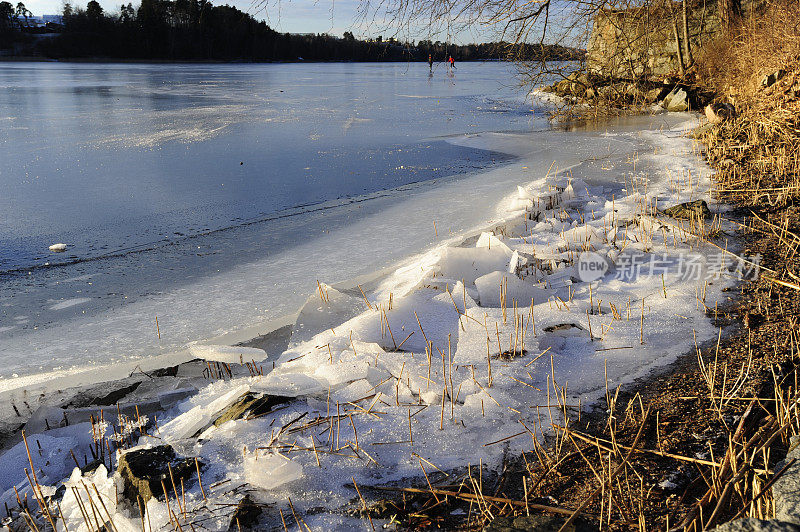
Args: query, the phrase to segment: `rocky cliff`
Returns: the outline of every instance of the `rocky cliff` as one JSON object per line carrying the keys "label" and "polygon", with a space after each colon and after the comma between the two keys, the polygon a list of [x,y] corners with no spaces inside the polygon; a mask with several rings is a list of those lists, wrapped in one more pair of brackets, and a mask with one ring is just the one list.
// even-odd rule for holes
{"label": "rocky cliff", "polygon": [[[669,1],[658,7],[645,7],[621,10],[603,9],[595,17],[587,52],[587,66],[590,72],[616,78],[659,78],[669,73],[678,71],[679,63],[675,33],[677,28],[682,48],[684,39],[682,3]],[[718,0],[687,0],[687,23],[690,47],[694,53],[703,45],[721,34],[724,25],[720,18],[717,6]],[[761,0],[739,0],[737,8],[743,18],[754,15],[765,2]]]}

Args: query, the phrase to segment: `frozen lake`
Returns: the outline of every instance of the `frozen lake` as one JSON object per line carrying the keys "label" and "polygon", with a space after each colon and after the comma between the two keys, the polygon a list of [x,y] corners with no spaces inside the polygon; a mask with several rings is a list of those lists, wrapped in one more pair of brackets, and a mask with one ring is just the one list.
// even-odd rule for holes
{"label": "frozen lake", "polygon": [[[514,82],[512,66],[499,63],[464,63],[451,78],[440,65],[431,77],[425,64],[152,65],[6,63],[0,73],[0,379],[165,353],[187,343],[292,314],[320,281],[333,283],[376,271],[456,233],[486,222],[492,206],[516,187],[518,176],[486,184],[479,173],[510,161],[512,157],[451,142],[453,136],[490,131],[531,132],[548,136],[544,110],[534,108]],[[59,241],[68,244],[67,253],[50,253],[48,246]],[[542,156],[542,174],[554,158]]]}

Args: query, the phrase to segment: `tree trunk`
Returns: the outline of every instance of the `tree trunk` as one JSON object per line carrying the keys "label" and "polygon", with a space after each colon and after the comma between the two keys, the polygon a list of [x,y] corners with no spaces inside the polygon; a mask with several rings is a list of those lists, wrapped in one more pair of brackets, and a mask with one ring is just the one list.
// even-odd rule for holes
{"label": "tree trunk", "polygon": [[679,75],[683,78],[685,75],[685,64],[683,54],[682,45],[679,32],[677,19],[673,9],[672,0],[667,0],[667,4],[670,12],[676,49],[679,69]]}
{"label": "tree trunk", "polygon": [[690,37],[689,32],[688,13],[687,0],[682,0],[682,11],[684,55],[686,67],[691,67],[693,63],[693,59],[691,49]]}
{"label": "tree trunk", "polygon": [[717,5],[718,15],[723,25],[723,27],[728,28],[738,19],[741,14],[740,0],[718,0]]}

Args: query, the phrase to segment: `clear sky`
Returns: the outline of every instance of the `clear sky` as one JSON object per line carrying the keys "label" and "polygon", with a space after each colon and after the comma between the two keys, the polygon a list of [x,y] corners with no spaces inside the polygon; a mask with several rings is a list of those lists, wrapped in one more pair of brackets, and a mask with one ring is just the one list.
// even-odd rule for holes
{"label": "clear sky", "polygon": [[[210,0],[216,5],[229,4],[249,13],[258,19],[264,19],[275,31],[297,33],[329,33],[340,37],[346,30],[361,38],[381,36],[390,37],[397,31],[379,23],[359,24],[359,0],[271,0],[266,7],[258,9],[259,0]],[[426,39],[463,43],[489,41],[489,37],[476,31],[463,31],[454,36],[399,33],[396,38],[417,40]],[[22,0],[30,11],[35,15],[58,14],[62,12],[63,0]],[[117,13],[123,0],[98,0],[106,12]],[[72,0],[73,6],[85,8],[88,0]],[[136,8],[141,0],[129,0]],[[20,0],[13,0],[14,5]]]}

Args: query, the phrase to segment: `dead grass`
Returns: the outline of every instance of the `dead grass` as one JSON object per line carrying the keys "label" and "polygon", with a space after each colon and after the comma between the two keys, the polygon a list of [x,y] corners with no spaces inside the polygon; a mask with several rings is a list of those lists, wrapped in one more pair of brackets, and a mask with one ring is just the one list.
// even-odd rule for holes
{"label": "dead grass", "polygon": [[[740,224],[746,255],[761,253],[765,273],[757,280],[746,281],[731,297],[727,307],[709,314],[718,326],[741,324],[712,345],[700,346],[660,376],[654,376],[624,390],[609,390],[595,414],[571,418],[565,426],[553,425],[553,437],[511,463],[498,481],[481,490],[470,489],[479,512],[451,526],[474,530],[494,521],[508,526],[514,518],[543,512],[531,505],[532,501],[548,507],[558,526],[563,528],[580,515],[583,527],[604,530],[704,530],[740,517],[773,518],[774,506],[771,486],[786,470],[779,462],[785,457],[792,437],[800,435],[800,378],[797,373],[800,336],[800,203],[800,23],[800,4],[793,0],[774,0],[760,16],[744,20],[700,55],[693,75],[701,90],[714,91],[717,100],[735,104],[739,115],[706,130],[698,138],[705,146],[709,160],[717,169],[717,195],[737,208],[733,216]],[[764,76],[781,68],[786,74],[769,88],[760,84]],[[572,509],[566,516],[552,509]]]}
{"label": "dead grass", "polygon": [[[800,48],[800,4],[792,0],[772,0],[762,15],[744,20],[727,35],[707,47],[698,59],[696,75],[699,83],[714,91],[718,99],[735,105],[739,116],[710,129],[701,136],[708,150],[708,157],[718,168],[719,191],[724,199],[747,205],[781,207],[793,202],[800,191]],[[786,74],[770,87],[762,87],[763,76],[779,70]]]}

